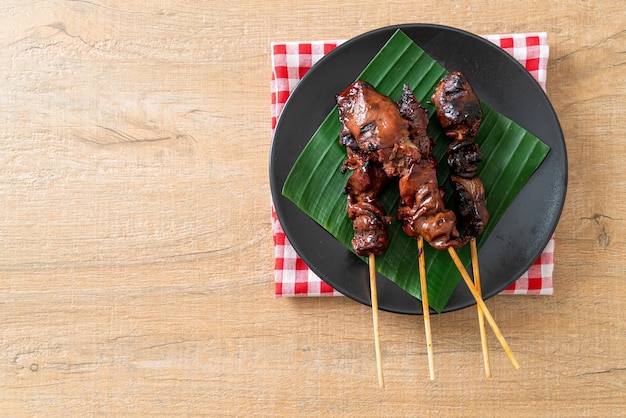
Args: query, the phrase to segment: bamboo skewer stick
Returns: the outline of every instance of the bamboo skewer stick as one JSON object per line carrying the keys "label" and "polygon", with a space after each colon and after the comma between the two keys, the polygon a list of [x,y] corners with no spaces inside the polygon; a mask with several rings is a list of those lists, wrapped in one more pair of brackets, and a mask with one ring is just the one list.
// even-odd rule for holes
{"label": "bamboo skewer stick", "polygon": [[429,308],[427,290],[426,274],[424,252],[423,236],[418,236],[419,267],[419,271],[421,290],[421,296],[426,339],[427,347],[429,371],[430,380],[435,380],[434,363],[434,357],[430,319],[430,315]]}
{"label": "bamboo skewer stick", "polygon": [[477,290],[472,282],[470,277],[454,249],[450,247],[448,250],[451,257],[470,291],[475,299],[477,304],[482,311],[497,338],[515,369],[519,369],[519,365],[500,330],[485,304],[480,293]]}
{"label": "bamboo skewer stick", "polygon": [[[491,370],[485,325],[484,314],[478,306],[478,316],[479,326],[482,348],[485,371],[485,376],[488,378],[492,377]],[[478,293],[482,295],[480,276],[480,271],[478,261],[478,253],[475,237],[470,241],[472,265],[473,268],[474,284]]]}
{"label": "bamboo skewer stick", "polygon": [[375,343],[376,356],[378,380],[379,386],[384,388],[384,383],[382,363],[382,358],[378,316],[378,303],[376,277],[375,256],[370,253],[369,258],[370,291],[371,293],[371,303],[373,319],[373,323]]}

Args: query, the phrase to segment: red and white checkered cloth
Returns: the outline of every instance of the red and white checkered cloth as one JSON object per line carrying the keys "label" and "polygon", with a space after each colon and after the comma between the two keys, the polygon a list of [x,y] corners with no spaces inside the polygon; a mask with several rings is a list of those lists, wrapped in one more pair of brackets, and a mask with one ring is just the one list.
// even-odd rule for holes
{"label": "red and white checkered cloth", "polygon": [[[272,52],[271,107],[272,135],[284,105],[296,85],[307,71],[320,59],[344,41],[314,41],[312,42],[275,42],[271,44]],[[297,254],[285,236],[272,204],[271,216],[275,254],[275,296],[331,296],[340,294],[311,271]],[[528,70],[545,90],[549,49],[546,32],[537,33],[486,35],[482,37],[499,46],[514,57]],[[546,248],[528,271],[508,288],[501,294],[532,294],[553,295],[554,237],[552,237]]]}

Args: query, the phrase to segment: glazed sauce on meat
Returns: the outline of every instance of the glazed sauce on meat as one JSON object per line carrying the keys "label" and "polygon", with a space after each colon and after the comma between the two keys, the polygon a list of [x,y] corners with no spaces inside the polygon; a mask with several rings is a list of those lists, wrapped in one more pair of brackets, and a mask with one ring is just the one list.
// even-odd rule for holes
{"label": "glazed sauce on meat", "polygon": [[477,144],[472,139],[477,133],[482,120],[482,113],[479,100],[472,88],[466,76],[460,72],[456,71],[445,76],[438,85],[432,97],[439,123],[444,129],[447,136],[453,139],[448,149],[447,162],[451,172],[451,180],[459,223],[459,227],[463,230],[464,237],[471,238],[479,236],[483,231],[489,220],[489,214],[486,207],[486,195],[483,183],[476,175],[478,163],[482,161],[482,155]]}
{"label": "glazed sauce on meat", "polygon": [[436,114],[442,127],[446,131],[446,135],[452,138],[469,137],[475,136],[482,121],[482,112],[479,99],[474,92],[466,76],[462,73],[458,71],[453,71],[444,77],[438,85],[432,98],[433,102],[436,107]]}
{"label": "glazed sauce on meat", "polygon": [[398,217],[405,232],[411,236],[421,236],[435,248],[442,249],[462,246],[456,226],[456,215],[444,207],[443,192],[437,185],[436,164],[430,153],[432,142],[427,134],[428,116],[425,108],[417,101],[409,88],[405,86],[399,103],[395,103],[388,97],[379,93],[369,84],[363,81],[357,81],[336,97],[342,126],[340,141],[347,149],[348,157],[343,166],[342,171],[352,170],[352,174],[346,185],[345,191],[348,195],[347,211],[353,224],[354,236],[352,243],[355,252],[360,255],[377,254],[383,251],[388,242],[386,230],[387,219],[382,206],[376,199],[385,183],[380,176],[399,179],[401,200],[398,211]]}

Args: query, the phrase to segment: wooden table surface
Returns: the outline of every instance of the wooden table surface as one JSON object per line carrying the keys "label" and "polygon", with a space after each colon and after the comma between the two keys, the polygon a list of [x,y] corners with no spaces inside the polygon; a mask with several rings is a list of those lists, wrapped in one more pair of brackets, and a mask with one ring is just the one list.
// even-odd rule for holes
{"label": "wooden table surface", "polygon": [[[268,416],[619,416],[626,410],[626,273],[624,208],[626,133],[626,18],[623,1],[472,1],[462,2],[363,1],[356,4],[325,0],[296,2],[242,1],[227,4],[211,1],[16,1],[0,4],[0,385],[0,416],[143,416],[147,415]],[[270,41],[349,38],[378,27],[411,22],[446,24],[480,34],[546,30],[551,48],[546,90],[561,121],[569,156],[569,186],[564,210],[556,232],[555,296],[497,296],[486,302],[522,366],[515,372],[491,335],[493,379],[484,378],[475,308],[432,317],[437,380],[429,381],[422,318],[381,312],[380,321],[386,388],[377,387],[370,309],[346,298],[274,299],[273,266],[268,169],[270,143]]]}

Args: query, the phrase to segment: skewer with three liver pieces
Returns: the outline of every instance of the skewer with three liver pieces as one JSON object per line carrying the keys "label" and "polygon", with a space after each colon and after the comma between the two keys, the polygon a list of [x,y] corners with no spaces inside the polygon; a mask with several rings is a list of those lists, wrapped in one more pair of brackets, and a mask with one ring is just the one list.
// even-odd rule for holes
{"label": "skewer with three liver pieces", "polygon": [[352,174],[348,180],[344,191],[348,196],[347,211],[353,225],[354,235],[352,241],[353,249],[357,255],[368,257],[371,293],[379,384],[383,387],[382,365],[378,327],[375,257],[381,255],[387,247],[389,239],[385,226],[391,222],[391,218],[385,215],[383,206],[376,199],[387,183],[387,179],[397,177],[422,158],[420,150],[409,136],[409,122],[400,116],[397,106],[390,98],[378,93],[368,82],[356,81],[336,97],[342,126],[340,141],[347,149],[347,158],[342,168],[342,173],[352,169]]}
{"label": "skewer with three liver pieces", "polygon": [[377,364],[377,370],[379,385],[384,388],[384,383],[378,319],[378,304],[376,278],[375,257],[381,255],[387,247],[389,242],[389,237],[386,226],[392,221],[386,214],[383,206],[377,199],[388,179],[380,165],[370,158],[368,153],[352,147],[347,147],[347,158],[342,169],[344,173],[349,169],[353,171],[347,182],[343,192],[348,195],[346,208],[349,217],[353,224],[354,235],[351,243],[356,254],[368,257],[371,299]]}
{"label": "skewer with three liver pieces", "polygon": [[353,226],[354,233],[352,241],[352,247],[357,255],[368,257],[371,299],[379,386],[384,387],[378,318],[378,307],[376,281],[375,257],[381,255],[388,247],[389,239],[386,227],[392,220],[384,213],[384,207],[377,199],[390,177],[387,172],[393,165],[389,163],[384,167],[383,160],[390,159],[391,155],[379,156],[382,148],[388,149],[395,144],[396,134],[403,123],[398,118],[386,120],[391,108],[395,109],[395,105],[390,99],[380,95],[373,94],[366,84],[356,82],[336,97],[342,129],[340,136],[340,143],[347,148],[347,157],[342,168],[343,174],[349,169],[352,173],[347,182],[343,192],[348,195],[346,209]]}
{"label": "skewer with three liver pieces", "polygon": [[[489,220],[489,213],[486,207],[486,195],[483,183],[476,175],[478,163],[482,161],[482,155],[478,146],[472,138],[476,136],[482,120],[482,112],[480,102],[467,78],[462,72],[454,71],[441,78],[432,97],[437,118],[445,133],[452,141],[448,148],[447,162],[450,170],[450,179],[452,184],[458,223],[464,234],[464,239],[470,241],[474,283],[477,292],[481,293],[480,274],[476,239],[483,231]],[[491,377],[491,371],[484,322],[484,312],[479,303],[478,314],[486,377]],[[511,352],[509,356],[515,368],[519,367]],[[503,346],[507,351],[507,346]]]}
{"label": "skewer with three liver pieces", "polygon": [[[472,234],[461,237],[456,227],[457,219],[453,212],[445,208],[443,190],[438,187],[436,172],[437,165],[430,151],[432,143],[421,140],[421,144],[429,143],[429,147],[421,147],[421,160],[402,176],[399,183],[401,199],[398,216],[406,233],[411,236],[417,236],[420,253],[420,272],[423,268],[422,238],[426,240],[431,246],[439,250],[447,249],[450,255],[476,301],[481,313],[488,321],[504,350],[515,368],[520,368],[503,336],[485,305],[480,292],[476,288],[456,253],[456,249],[464,245],[469,239],[472,243]],[[412,137],[428,138],[426,131],[428,116],[426,110],[415,98],[406,85],[399,104],[399,111],[403,117],[410,121],[413,130]],[[478,225],[478,215],[473,218],[461,211],[463,228],[469,233],[481,231],[488,219],[488,214],[484,208],[484,198],[476,203],[482,206],[481,214],[485,224]],[[478,261],[475,257],[475,274],[478,278]],[[470,202],[462,201],[459,206]],[[483,354],[487,359],[488,352]],[[483,343],[483,351],[487,344]],[[422,275],[420,273],[420,278],[423,284]]]}

